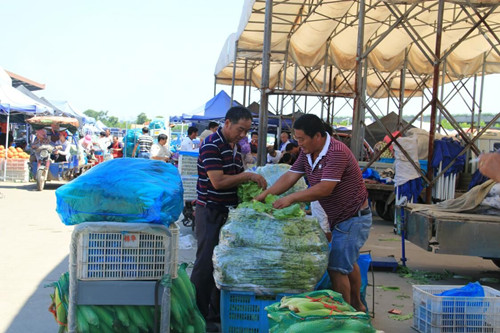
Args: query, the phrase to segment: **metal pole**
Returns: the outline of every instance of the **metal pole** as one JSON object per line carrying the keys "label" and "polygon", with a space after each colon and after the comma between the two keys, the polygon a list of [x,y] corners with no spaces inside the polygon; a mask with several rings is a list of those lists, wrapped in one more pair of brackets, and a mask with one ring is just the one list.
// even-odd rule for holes
{"label": "metal pole", "polygon": [[[433,170],[432,165],[434,142],[436,126],[437,103],[439,84],[439,77],[441,58],[440,60],[441,52],[441,43],[443,23],[444,0],[439,0],[437,26],[436,33],[435,56],[434,62],[433,85],[431,107],[430,129],[429,134],[428,157],[428,164],[427,177],[432,183],[433,177]],[[426,192],[426,203],[431,205],[432,199],[432,185],[427,187]]]}
{"label": "metal pole", "polygon": [[234,98],[234,91],[236,71],[237,58],[238,46],[238,41],[235,41],[235,48],[233,62],[233,73],[232,77],[231,94],[230,106],[232,106]]}
{"label": "metal pole", "polygon": [[357,52],[356,59],[355,96],[353,112],[351,146],[350,148],[357,160],[360,160],[361,156],[361,146],[362,141],[360,141],[360,121],[362,120],[361,113],[363,112],[364,108],[361,101],[364,95],[362,90],[364,77],[363,79],[363,64],[365,60],[363,58],[363,51],[365,11],[365,1],[361,0],[359,3],[358,23]]}
{"label": "metal pole", "polygon": [[247,77],[247,72],[248,62],[248,58],[245,58],[244,78],[243,95],[243,105],[248,106],[249,104],[246,100],[246,95]]}
{"label": "metal pole", "polygon": [[270,67],[271,38],[272,26],[272,12],[273,0],[266,0],[264,32],[262,63],[261,99],[259,111],[259,118],[258,137],[259,135],[258,148],[257,165],[262,166],[266,164],[266,158],[267,152],[266,148],[267,134],[268,116],[267,112],[268,108],[268,102]]}

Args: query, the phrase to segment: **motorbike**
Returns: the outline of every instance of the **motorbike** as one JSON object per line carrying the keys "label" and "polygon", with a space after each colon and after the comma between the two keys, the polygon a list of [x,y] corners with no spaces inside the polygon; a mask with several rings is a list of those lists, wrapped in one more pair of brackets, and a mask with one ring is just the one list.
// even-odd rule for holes
{"label": "motorbike", "polygon": [[47,181],[51,161],[50,157],[54,149],[54,146],[45,144],[36,149],[38,155],[37,166],[37,170],[35,176],[38,191],[42,191],[45,185],[46,179]]}

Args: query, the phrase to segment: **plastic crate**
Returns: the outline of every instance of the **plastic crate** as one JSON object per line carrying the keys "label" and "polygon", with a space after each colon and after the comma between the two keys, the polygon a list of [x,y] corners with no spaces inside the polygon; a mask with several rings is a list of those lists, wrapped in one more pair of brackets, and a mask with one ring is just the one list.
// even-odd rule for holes
{"label": "plastic crate", "polygon": [[460,287],[462,286],[417,285],[413,285],[413,303],[414,309],[413,328],[420,332],[430,333],[443,332],[457,333],[460,332],[500,332],[500,292],[490,287],[484,286],[485,297],[461,297],[435,296],[435,295],[451,289]]}
{"label": "plastic crate", "polygon": [[[28,169],[24,170],[13,170],[7,169],[5,173],[5,180],[11,182],[29,182],[29,171]],[[2,170],[2,175],[0,175],[1,176],[3,176],[3,172]]]}
{"label": "plastic crate", "polygon": [[196,189],[198,178],[197,176],[181,176],[182,183],[184,191],[184,193],[183,197],[184,201],[189,201],[196,200],[197,198],[197,189]]}
{"label": "plastic crate", "polygon": [[193,156],[187,155],[181,153],[179,156],[178,168],[181,175],[182,176],[196,176],[198,175],[197,162],[198,158],[197,156]]}
{"label": "plastic crate", "polygon": [[176,245],[175,249],[173,244],[178,244],[178,226],[171,226],[169,231],[164,225],[133,223],[99,222],[86,222],[78,225],[73,232],[71,248],[76,252],[77,278],[83,280],[158,280],[165,274],[170,274],[173,267],[177,267],[178,250]]}
{"label": "plastic crate", "polygon": [[222,332],[227,333],[267,333],[269,330],[269,324],[267,314],[265,307],[269,305],[280,301],[282,297],[292,295],[291,293],[282,293],[274,295],[256,295],[255,293],[246,291],[235,291],[221,290],[221,318]]}

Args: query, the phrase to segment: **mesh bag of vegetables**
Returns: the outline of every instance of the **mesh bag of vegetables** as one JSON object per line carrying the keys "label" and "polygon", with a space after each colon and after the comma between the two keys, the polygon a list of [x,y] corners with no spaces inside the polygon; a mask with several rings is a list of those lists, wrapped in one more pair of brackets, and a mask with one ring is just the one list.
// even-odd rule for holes
{"label": "mesh bag of vegetables", "polygon": [[111,160],[98,165],[56,190],[57,206],[56,210],[64,224],[73,225],[85,222],[105,221],[118,222],[151,223],[169,225],[178,219],[183,209],[183,189],[180,175],[177,169],[171,164],[156,160],[121,158]]}
{"label": "mesh bag of vegetables", "polygon": [[369,315],[362,312],[357,312],[354,308],[344,301],[341,295],[331,290],[320,290],[296,295],[283,297],[279,302],[271,304],[265,308],[268,314],[270,333],[297,333],[301,332],[306,333],[313,332],[317,333],[326,332],[350,332],[373,333],[376,331],[371,324]]}
{"label": "mesh bag of vegetables", "polygon": [[305,217],[303,212],[297,204],[284,209],[276,210],[272,208],[272,197],[268,196],[266,203],[255,202],[242,204],[235,209],[230,211],[227,223],[221,228],[219,245],[215,248],[213,256],[214,268],[214,278],[218,287],[228,290],[245,290],[260,293],[300,292],[306,290],[312,290],[320,279],[327,268],[328,256],[328,244],[325,236],[318,223],[315,219]]}
{"label": "mesh bag of vegetables", "polygon": [[[284,174],[292,167],[287,164],[269,164],[258,168],[254,171],[246,171],[249,172],[254,172],[259,174],[263,176],[266,180],[268,187],[270,187]],[[240,185],[238,189],[238,194],[239,200],[243,202],[250,201],[262,191],[255,182],[247,182],[247,183]],[[303,177],[302,177],[286,192],[279,196],[281,197],[288,195],[295,192],[307,189],[307,185]]]}

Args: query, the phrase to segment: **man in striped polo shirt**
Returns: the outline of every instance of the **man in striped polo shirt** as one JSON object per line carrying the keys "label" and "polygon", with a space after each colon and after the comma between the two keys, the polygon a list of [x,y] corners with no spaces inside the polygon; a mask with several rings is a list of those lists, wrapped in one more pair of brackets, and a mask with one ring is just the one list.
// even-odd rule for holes
{"label": "man in striped polo shirt", "polygon": [[197,190],[198,196],[196,204],[196,225],[197,249],[195,262],[191,276],[191,280],[195,286],[196,292],[197,304],[207,323],[207,332],[218,331],[215,323],[220,322],[220,293],[216,287],[213,277],[213,264],[212,259],[213,251],[219,240],[219,233],[227,218],[229,208],[234,207],[238,204],[237,189],[238,185],[247,181],[256,181],[260,187],[265,189],[267,185],[266,180],[260,175],[244,171],[240,146],[236,143],[246,136],[252,124],[252,113],[244,107],[231,107],[226,114],[224,125],[204,140],[199,152],[198,165],[198,177]]}
{"label": "man in striped polo shirt", "polygon": [[330,232],[326,234],[332,245],[328,266],[328,270],[333,289],[342,294],[344,299],[359,311],[365,312],[366,308],[362,303],[360,297],[361,277],[357,261],[360,250],[368,237],[372,221],[372,216],[368,204],[368,195],[357,160],[345,144],[332,138],[327,131],[327,127],[320,118],[312,114],[305,114],[294,123],[295,137],[301,150],[300,154],[290,170],[286,173],[271,187],[255,198],[262,201],[267,194],[282,194],[295,184],[302,176],[306,175],[310,185],[308,189],[294,193],[279,199],[274,204],[274,208],[284,208],[296,202],[311,202],[318,200],[328,217]]}
{"label": "man in striped polo shirt", "polygon": [[136,143],[133,149],[132,156],[133,157],[135,157],[136,151],[138,147],[139,149],[138,157],[141,158],[150,159],[151,155],[151,149],[154,142],[153,138],[149,135],[149,128],[147,127],[143,127],[142,130],[142,135],[138,138]]}

